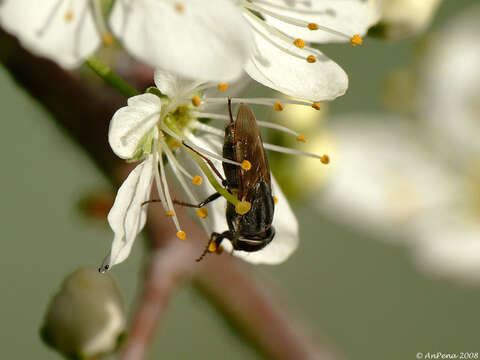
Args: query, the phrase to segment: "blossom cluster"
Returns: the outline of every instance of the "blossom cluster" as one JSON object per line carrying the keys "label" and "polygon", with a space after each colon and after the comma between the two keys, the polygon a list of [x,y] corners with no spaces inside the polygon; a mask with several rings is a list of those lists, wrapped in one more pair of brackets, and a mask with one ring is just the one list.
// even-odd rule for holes
{"label": "blossom cluster", "polygon": [[[25,47],[40,56],[46,57],[69,69],[78,67],[101,47],[119,44],[133,57],[155,69],[155,87],[142,94],[128,99],[128,104],[117,111],[111,120],[108,141],[116,155],[130,162],[139,162],[120,188],[107,220],[115,233],[112,248],[100,270],[104,271],[123,261],[129,254],[135,238],[145,225],[147,210],[151,201],[158,201],[173,221],[179,239],[184,240],[188,237],[178,220],[174,205],[182,202],[174,199],[167,181],[166,163],[178,181],[190,204],[199,204],[203,197],[217,191],[222,199],[196,211],[207,234],[226,230],[225,202],[233,203],[238,214],[244,215],[250,208],[238,209],[239,198],[222,183],[222,164],[230,164],[248,172],[255,159],[246,162],[237,162],[222,155],[223,130],[212,124],[218,121],[224,124],[232,118],[227,115],[227,97],[234,104],[244,103],[270,106],[280,112],[287,103],[300,104],[318,110],[322,101],[332,100],[344,94],[348,86],[348,77],[343,69],[319,50],[315,44],[334,42],[347,42],[354,46],[362,44],[362,36],[379,20],[381,13],[380,0],[316,0],[308,1],[264,0],[178,0],[117,0],[113,1],[93,0],[5,0],[0,3],[0,25],[16,36]],[[254,263],[279,263],[289,257],[298,245],[298,227],[295,217],[274,178],[271,190],[276,204],[273,225],[276,229],[275,241],[258,252],[234,251],[235,255]],[[236,96],[246,77],[297,100],[281,100],[274,98],[240,98]],[[271,144],[264,144],[264,149],[298,155],[307,155],[328,164],[328,156],[312,154]],[[291,135],[301,142],[306,142],[306,136],[289,128],[257,120],[257,126],[271,128]],[[222,247],[231,250],[231,243],[224,241]],[[155,197],[150,197],[155,183]]]}

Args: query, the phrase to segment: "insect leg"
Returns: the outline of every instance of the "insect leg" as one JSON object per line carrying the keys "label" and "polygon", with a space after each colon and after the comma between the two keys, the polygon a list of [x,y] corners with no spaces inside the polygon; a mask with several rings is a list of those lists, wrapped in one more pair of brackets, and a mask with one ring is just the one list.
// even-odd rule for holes
{"label": "insect leg", "polygon": [[230,122],[233,123],[234,121],[232,113],[231,100],[231,99],[232,98],[228,97],[228,109],[230,118]]}
{"label": "insect leg", "polygon": [[221,197],[221,194],[217,192],[216,192],[197,205],[180,201],[174,199],[173,202],[175,204],[188,207],[200,208],[213,201]]}
{"label": "insect leg", "polygon": [[141,206],[143,206],[149,203],[153,203],[160,202],[162,201],[159,199],[152,199],[145,201],[141,203]]}
{"label": "insect leg", "polygon": [[229,231],[224,231],[226,232],[220,233],[222,234],[214,232],[212,233],[210,238],[205,249],[199,258],[196,259],[197,262],[201,261],[206,255],[209,251],[209,248],[212,242],[215,242],[217,248],[219,247],[223,239],[230,239],[231,235]]}

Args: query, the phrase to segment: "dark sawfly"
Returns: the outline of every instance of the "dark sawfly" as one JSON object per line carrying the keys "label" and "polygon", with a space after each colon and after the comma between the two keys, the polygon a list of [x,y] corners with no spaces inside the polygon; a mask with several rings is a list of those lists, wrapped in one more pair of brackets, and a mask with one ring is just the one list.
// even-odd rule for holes
{"label": "dark sawfly", "polygon": [[[229,229],[221,233],[213,232],[204,252],[196,261],[202,260],[214,243],[213,247],[218,249],[223,239],[228,239],[231,243],[234,250],[240,250],[250,252],[261,250],[271,242],[275,235],[275,231],[272,225],[274,213],[274,200],[272,194],[270,169],[259,129],[253,112],[247,104],[240,103],[236,118],[232,117],[231,102],[230,98],[227,103],[231,122],[226,126],[222,157],[240,163],[246,161],[251,163],[251,168],[246,170],[236,165],[222,162],[225,175],[225,180],[221,175],[210,160],[186,144],[183,144],[203,158],[222,181],[228,192],[236,196],[239,201],[248,202],[251,206],[249,211],[242,215],[238,213],[232,203],[227,202],[226,218]],[[204,201],[197,205],[174,201],[178,205],[200,208],[222,196],[218,192],[210,196]]]}

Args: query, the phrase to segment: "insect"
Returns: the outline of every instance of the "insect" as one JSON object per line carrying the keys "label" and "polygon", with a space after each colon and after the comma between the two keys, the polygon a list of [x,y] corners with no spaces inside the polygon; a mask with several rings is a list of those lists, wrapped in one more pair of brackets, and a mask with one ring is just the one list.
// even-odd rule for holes
{"label": "insect", "polygon": [[[240,250],[251,252],[260,250],[269,244],[274,237],[275,231],[272,225],[274,213],[274,201],[272,195],[270,169],[263,145],[260,132],[253,112],[247,104],[240,103],[235,121],[232,117],[231,101],[229,98],[228,105],[230,117],[230,123],[226,126],[222,157],[241,163],[246,159],[251,163],[251,167],[248,171],[238,166],[224,162],[222,164],[225,175],[224,180],[209,159],[200,154],[221,179],[223,184],[229,192],[236,196],[238,200],[249,202],[251,206],[249,211],[242,215],[237,212],[234,205],[228,201],[226,212],[226,218],[229,229],[221,233],[213,232],[204,252],[196,261],[200,261],[207,254],[212,243],[218,248],[224,239],[228,239],[231,243],[234,250]],[[186,206],[201,207],[220,197],[220,193],[215,193],[198,205],[194,205],[176,201],[177,204]]]}

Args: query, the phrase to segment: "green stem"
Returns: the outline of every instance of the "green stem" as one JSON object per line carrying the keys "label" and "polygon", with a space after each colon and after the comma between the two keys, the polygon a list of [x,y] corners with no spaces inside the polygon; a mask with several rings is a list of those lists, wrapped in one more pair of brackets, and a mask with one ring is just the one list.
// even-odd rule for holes
{"label": "green stem", "polygon": [[200,156],[199,156],[193,151],[187,148],[187,150],[191,155],[196,162],[200,167],[202,171],[207,177],[210,183],[215,189],[215,190],[221,194],[224,198],[235,206],[239,201],[235,196],[230,193],[218,183],[213,174],[210,170],[208,166],[203,160]]}
{"label": "green stem", "polygon": [[121,77],[114,73],[110,67],[95,56],[92,55],[86,60],[86,64],[98,75],[105,81],[120,92],[123,96],[130,97],[135,96],[141,93],[133,87]]}

